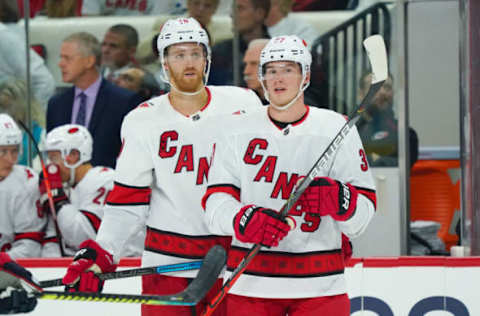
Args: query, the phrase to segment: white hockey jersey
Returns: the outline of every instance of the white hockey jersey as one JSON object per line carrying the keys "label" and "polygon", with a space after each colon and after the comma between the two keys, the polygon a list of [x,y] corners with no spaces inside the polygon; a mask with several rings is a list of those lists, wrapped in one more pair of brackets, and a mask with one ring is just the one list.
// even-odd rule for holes
{"label": "white hockey jersey", "polygon": [[[234,236],[233,219],[242,206],[250,204],[280,210],[292,191],[300,176],[305,176],[345,123],[345,117],[329,110],[307,107],[307,111],[302,119],[281,129],[270,120],[266,108],[261,112],[245,115],[240,119],[231,117],[227,122],[229,129],[218,143],[209,175],[209,185],[202,202],[206,209],[207,220],[213,233]],[[357,130],[353,128],[345,138],[337,153],[317,175],[329,177],[355,186],[359,192],[356,211],[348,221],[338,222],[328,216],[324,217],[295,210],[288,212],[296,220],[297,226],[274,248],[262,248],[229,292],[234,294],[267,298],[302,298],[334,295],[346,292],[341,237],[342,232],[353,239],[363,232],[374,213],[375,207],[375,196],[374,185]],[[253,245],[233,239],[228,258],[226,278]]]}
{"label": "white hockey jersey", "polygon": [[38,177],[34,171],[27,167],[19,165],[15,165],[9,175],[2,181],[0,181],[0,252],[6,251],[12,258],[39,257],[41,252],[41,245],[43,238],[43,230],[46,223],[46,215],[42,214],[37,207],[37,202],[39,198],[38,185]]}
{"label": "white hockey jersey", "polygon": [[[70,203],[63,205],[61,209],[57,211],[57,219],[65,247],[65,251],[67,255],[73,255],[78,249],[80,243],[87,239],[95,239],[103,217],[104,205],[107,196],[113,188],[113,182],[114,170],[110,168],[97,166],[90,169],[76,186],[67,191]],[[53,257],[60,256],[60,252],[52,218],[50,219],[44,244],[42,251],[42,256],[47,257]],[[142,252],[143,248],[144,233],[140,232],[136,237],[134,242],[129,243],[129,247],[125,254],[129,256],[140,256]]]}
{"label": "white hockey jersey", "polygon": [[[124,120],[121,133],[123,149],[117,161],[114,189],[107,199],[107,207],[97,240],[100,245],[115,255],[116,261],[120,255],[124,238],[140,227],[147,226],[145,249],[141,265],[148,266],[170,264],[202,259],[210,248],[217,243],[227,247],[230,243],[229,238],[212,235],[207,227],[200,202],[206,188],[208,172],[213,148],[217,138],[223,131],[218,129],[217,115],[229,115],[251,109],[261,109],[261,104],[255,93],[250,90],[234,87],[211,86],[206,88],[209,96],[207,103],[201,110],[191,116],[185,116],[175,110],[170,103],[168,95],[163,95],[145,102],[128,114]],[[175,272],[175,276],[194,277],[197,271]],[[134,221],[138,226],[134,228]]]}

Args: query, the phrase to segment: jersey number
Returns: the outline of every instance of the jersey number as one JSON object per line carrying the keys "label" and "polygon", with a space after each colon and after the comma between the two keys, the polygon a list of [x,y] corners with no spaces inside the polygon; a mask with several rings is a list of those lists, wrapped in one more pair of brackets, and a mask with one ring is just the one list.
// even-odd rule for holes
{"label": "jersey number", "polygon": [[[106,200],[106,196],[109,196],[107,195],[112,191],[108,191],[103,187],[102,187],[97,190],[100,193],[93,199],[93,203],[94,203],[98,205],[104,205]],[[107,194],[105,194],[106,192]]]}
{"label": "jersey number", "polygon": [[359,150],[359,155],[361,158],[361,163],[360,167],[363,172],[367,171],[368,169],[368,163],[366,157],[365,151],[362,149]]}
{"label": "jersey number", "polygon": [[321,221],[321,217],[319,215],[305,212],[300,211],[302,210],[297,210],[293,207],[289,212],[288,216],[289,215],[294,216],[303,216],[304,221],[300,226],[301,231],[306,232],[315,232],[319,227]]}

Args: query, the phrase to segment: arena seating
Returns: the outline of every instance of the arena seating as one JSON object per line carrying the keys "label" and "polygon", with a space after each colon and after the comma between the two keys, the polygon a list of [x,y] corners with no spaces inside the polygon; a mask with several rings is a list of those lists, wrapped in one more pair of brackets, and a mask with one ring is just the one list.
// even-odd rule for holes
{"label": "arena seating", "polygon": [[[146,37],[152,32],[152,28],[158,19],[167,19],[171,17],[167,16],[123,16],[120,18],[116,16],[110,17],[85,17],[58,19],[53,19],[37,18],[30,21],[30,41],[32,45],[43,45],[46,50],[46,63],[53,75],[59,87],[65,85],[61,80],[61,75],[58,66],[60,48],[62,40],[70,34],[75,32],[84,31],[91,32],[101,41],[107,29],[114,24],[123,23],[129,24],[136,28],[141,39]],[[295,16],[312,24],[318,31],[319,35],[327,31],[346,20],[355,14],[355,11],[328,11],[326,12],[302,12],[291,13]],[[217,41],[232,37],[231,17],[227,16],[214,16],[212,22],[213,36]]]}

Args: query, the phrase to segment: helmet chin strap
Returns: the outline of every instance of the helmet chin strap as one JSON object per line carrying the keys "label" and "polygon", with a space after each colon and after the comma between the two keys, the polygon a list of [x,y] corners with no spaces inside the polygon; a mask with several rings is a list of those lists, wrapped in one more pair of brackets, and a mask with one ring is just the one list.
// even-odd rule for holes
{"label": "helmet chin strap", "polygon": [[70,187],[73,187],[75,183],[75,172],[76,168],[71,167],[67,167],[70,169],[70,177],[68,183]]}
{"label": "helmet chin strap", "polygon": [[286,110],[292,106],[302,94],[306,89],[309,86],[310,82],[308,81],[307,83],[303,84],[305,80],[306,76],[305,74],[302,81],[300,84],[297,95],[288,103],[285,105],[279,106],[270,101],[268,92],[263,83],[263,80],[260,82],[264,91],[264,94],[267,101],[269,101],[271,106],[277,110],[282,111]]}

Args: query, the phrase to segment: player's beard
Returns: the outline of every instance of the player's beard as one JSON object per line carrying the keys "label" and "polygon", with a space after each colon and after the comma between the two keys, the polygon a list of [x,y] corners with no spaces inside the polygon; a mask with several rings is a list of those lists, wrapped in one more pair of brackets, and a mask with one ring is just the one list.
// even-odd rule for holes
{"label": "player's beard", "polygon": [[[199,90],[203,85],[203,72],[199,72],[196,68],[191,68],[179,73],[171,72],[170,73],[171,78],[170,79],[177,89],[183,92],[193,93]],[[189,72],[194,72],[196,75],[191,78],[185,78],[184,74],[188,71]]]}

